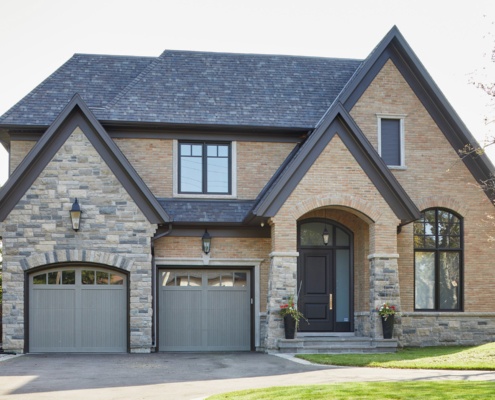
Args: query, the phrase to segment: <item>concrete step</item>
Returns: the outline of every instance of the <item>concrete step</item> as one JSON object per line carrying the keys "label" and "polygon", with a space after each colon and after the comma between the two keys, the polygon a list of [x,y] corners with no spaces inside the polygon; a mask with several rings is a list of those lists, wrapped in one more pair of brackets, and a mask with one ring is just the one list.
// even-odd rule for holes
{"label": "concrete step", "polygon": [[393,339],[373,339],[365,337],[347,336],[308,336],[306,337],[298,337],[294,339],[279,339],[278,344],[278,349],[280,353],[325,353],[329,354],[350,353],[372,353],[397,352],[397,340]]}

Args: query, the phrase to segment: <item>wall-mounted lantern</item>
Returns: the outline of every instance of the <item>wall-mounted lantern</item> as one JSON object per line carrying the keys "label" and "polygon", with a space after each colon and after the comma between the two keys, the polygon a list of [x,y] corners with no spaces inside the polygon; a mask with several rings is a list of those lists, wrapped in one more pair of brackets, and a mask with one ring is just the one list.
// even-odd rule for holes
{"label": "wall-mounted lantern", "polygon": [[205,228],[205,232],[202,237],[202,249],[205,254],[209,254],[211,247],[211,237]]}
{"label": "wall-mounted lantern", "polygon": [[322,234],[323,242],[325,246],[328,245],[329,241],[329,233],[326,226],[325,227]]}
{"label": "wall-mounted lantern", "polygon": [[72,223],[72,227],[74,231],[78,231],[80,226],[80,221],[82,212],[79,204],[77,198],[76,198],[74,202],[70,211],[70,215]]}

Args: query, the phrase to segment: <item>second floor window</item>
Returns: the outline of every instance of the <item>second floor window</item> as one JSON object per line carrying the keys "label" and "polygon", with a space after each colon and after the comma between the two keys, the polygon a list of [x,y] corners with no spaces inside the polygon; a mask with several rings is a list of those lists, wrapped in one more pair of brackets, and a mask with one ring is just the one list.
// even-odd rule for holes
{"label": "second floor window", "polygon": [[195,142],[179,142],[179,193],[186,194],[231,194],[231,143]]}
{"label": "second floor window", "polygon": [[382,158],[389,167],[405,167],[404,146],[404,132],[403,125],[404,121],[403,118],[395,118],[379,117],[379,132],[378,136],[379,148],[379,153]]}

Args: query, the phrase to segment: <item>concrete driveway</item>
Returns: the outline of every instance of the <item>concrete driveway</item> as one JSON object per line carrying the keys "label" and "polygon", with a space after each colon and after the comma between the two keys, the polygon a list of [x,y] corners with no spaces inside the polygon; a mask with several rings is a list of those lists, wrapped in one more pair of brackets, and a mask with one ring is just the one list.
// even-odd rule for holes
{"label": "concrete driveway", "polygon": [[328,367],[297,363],[291,360],[272,355],[257,353],[203,353],[199,354],[185,353],[160,353],[144,355],[133,354],[103,355],[76,354],[68,355],[27,355],[3,360],[0,364],[0,399],[64,399],[79,400],[96,399],[100,400],[117,399],[201,399],[213,394],[243,389],[276,386],[357,381],[451,379],[495,381],[495,372],[400,370],[385,373],[383,369]]}

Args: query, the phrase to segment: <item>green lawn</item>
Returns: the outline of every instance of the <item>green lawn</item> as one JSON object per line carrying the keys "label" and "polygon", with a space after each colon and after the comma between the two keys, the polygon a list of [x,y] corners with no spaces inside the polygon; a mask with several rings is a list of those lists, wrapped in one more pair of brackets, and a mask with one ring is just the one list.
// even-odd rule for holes
{"label": "green lawn", "polygon": [[[426,399],[430,400],[443,399],[495,399],[495,382],[477,381],[447,381],[382,382],[359,382],[336,384],[281,387],[240,391],[209,397],[208,400],[232,399],[241,400],[291,400],[308,399],[315,400],[326,399],[393,400]],[[478,370],[495,370],[495,342],[485,345],[473,347],[443,347],[409,348],[400,349],[397,353],[386,354],[298,355],[297,357],[316,363],[346,366],[364,366],[369,367],[392,368]],[[394,375],[388,370],[384,375],[389,374]]]}
{"label": "green lawn", "polygon": [[297,357],[316,363],[345,366],[375,367],[390,368],[435,369],[466,370],[495,370],[495,342],[475,347],[440,347],[408,348],[400,349],[397,353],[381,354],[348,354],[328,355],[324,354],[306,355],[297,355]]}
{"label": "green lawn", "polygon": [[241,400],[292,400],[309,399],[314,400],[327,399],[344,400],[358,399],[362,400],[415,399],[427,400],[446,399],[495,399],[495,383],[491,382],[456,381],[426,381],[424,382],[387,382],[353,383],[282,387],[273,387],[265,389],[248,390],[212,396],[208,400],[232,399]]}

